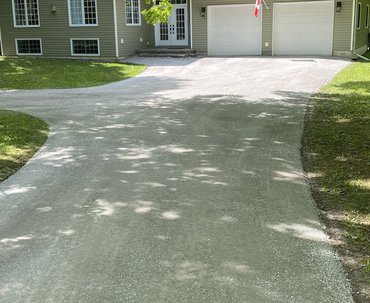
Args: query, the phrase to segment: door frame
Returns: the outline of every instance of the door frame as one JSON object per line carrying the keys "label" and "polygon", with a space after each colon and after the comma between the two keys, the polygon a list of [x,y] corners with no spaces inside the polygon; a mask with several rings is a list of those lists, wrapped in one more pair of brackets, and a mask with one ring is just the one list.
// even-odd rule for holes
{"label": "door frame", "polygon": [[171,38],[169,35],[168,45],[166,42],[165,44],[161,43],[160,38],[159,40],[160,34],[160,25],[159,23],[155,25],[154,31],[155,39],[155,46],[158,47],[164,46],[171,47],[178,47],[189,46],[189,40],[190,42],[189,35],[189,1],[186,1],[186,3],[178,4],[173,4],[174,8],[172,14],[169,18],[175,18],[177,17],[173,15],[176,14],[176,9],[179,8],[184,8],[185,10],[185,16],[184,20],[185,24],[185,38],[184,43],[174,44],[171,43]]}

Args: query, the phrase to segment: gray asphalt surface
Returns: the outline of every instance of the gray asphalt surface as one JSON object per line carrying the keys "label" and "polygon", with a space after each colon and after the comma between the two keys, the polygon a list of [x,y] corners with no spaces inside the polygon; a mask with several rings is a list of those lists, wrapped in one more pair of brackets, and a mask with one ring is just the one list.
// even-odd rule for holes
{"label": "gray asphalt surface", "polygon": [[0,185],[0,303],[48,302],[247,302],[285,302],[346,303],[353,302],[340,263],[330,247],[302,171],[299,149],[307,98],[349,62],[334,59],[274,58],[215,58],[149,59],[131,58],[132,61],[149,64],[148,70],[136,78],[100,87],[86,89],[0,92],[0,107],[22,111],[45,119],[51,126],[50,137],[38,154],[20,171]]}

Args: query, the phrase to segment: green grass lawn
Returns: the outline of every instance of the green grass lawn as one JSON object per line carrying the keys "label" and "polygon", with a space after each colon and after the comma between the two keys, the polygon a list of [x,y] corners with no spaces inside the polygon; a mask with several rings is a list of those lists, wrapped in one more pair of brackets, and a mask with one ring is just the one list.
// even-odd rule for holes
{"label": "green grass lawn", "polygon": [[88,61],[66,60],[33,59],[29,58],[18,58],[0,57],[0,89],[31,89],[54,88],[71,88],[97,86],[130,78],[137,75],[145,69],[145,66],[141,65],[114,63],[105,63]]}
{"label": "green grass lawn", "polygon": [[47,139],[48,129],[47,124],[43,121],[25,114],[10,111],[0,110],[0,182],[4,180],[14,173],[30,159],[39,149]]}
{"label": "green grass lawn", "polygon": [[311,181],[314,196],[320,207],[324,212],[324,219],[329,227],[329,231],[340,254],[341,258],[351,277],[354,291],[357,302],[370,302],[370,63],[358,62],[345,69],[326,86],[314,97],[307,116],[303,140],[303,156],[305,168]]}

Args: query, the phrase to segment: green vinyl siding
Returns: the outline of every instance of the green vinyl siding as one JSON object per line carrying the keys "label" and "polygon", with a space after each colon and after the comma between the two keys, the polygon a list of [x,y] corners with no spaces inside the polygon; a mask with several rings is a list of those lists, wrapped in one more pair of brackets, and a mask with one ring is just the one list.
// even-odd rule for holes
{"label": "green vinyl siding", "polygon": [[[256,2],[252,0],[225,0],[221,1],[217,0],[193,0],[193,12],[192,16],[193,22],[193,48],[198,52],[206,54],[207,52],[207,15],[201,18],[200,13],[201,7],[206,7],[210,5],[221,5],[244,4],[253,4]],[[350,52],[351,42],[352,7],[352,0],[342,0],[342,12],[334,12],[333,54],[341,54],[349,56]],[[263,55],[272,55],[273,16],[273,3],[290,2],[305,2],[307,1],[285,0],[265,0],[268,10],[262,3],[262,20],[263,24],[262,37],[262,51]],[[269,46],[264,46],[266,42]]]}
{"label": "green vinyl siding", "polygon": [[[135,50],[148,47],[153,46],[154,34],[152,27],[154,26],[146,24],[145,18],[141,14],[141,25],[126,25],[125,12],[125,0],[116,0],[117,12],[118,41],[119,49],[119,56],[121,57],[134,54]],[[146,0],[140,0],[140,9],[141,11],[147,7]],[[141,43],[140,38],[143,38]]]}
{"label": "green vinyl siding", "polygon": [[[69,26],[69,21],[68,4],[67,0],[53,1],[39,0],[39,5],[40,27],[32,28],[15,28],[13,21],[12,0],[1,0],[0,21],[0,25],[2,32],[2,37],[3,51],[4,55],[16,55],[15,39],[22,38],[42,38],[43,55],[47,57],[70,57],[71,53],[70,38],[99,38],[100,46],[100,57],[105,57],[110,58],[115,56],[114,22],[113,19],[113,1],[97,0],[98,26]],[[51,12],[51,4],[56,5],[56,13]]]}

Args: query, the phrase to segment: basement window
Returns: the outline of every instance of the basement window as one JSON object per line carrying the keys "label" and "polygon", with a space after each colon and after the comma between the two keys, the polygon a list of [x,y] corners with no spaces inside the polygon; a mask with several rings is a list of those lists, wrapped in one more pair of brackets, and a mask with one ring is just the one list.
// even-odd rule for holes
{"label": "basement window", "polygon": [[71,39],[71,54],[74,56],[100,56],[99,41],[99,39],[95,38],[93,39]]}
{"label": "basement window", "polygon": [[42,50],[41,39],[16,39],[16,54],[19,55],[42,55]]}
{"label": "basement window", "polygon": [[39,19],[38,0],[13,0],[12,2],[13,6],[13,10],[14,26],[17,27],[39,27]]}

